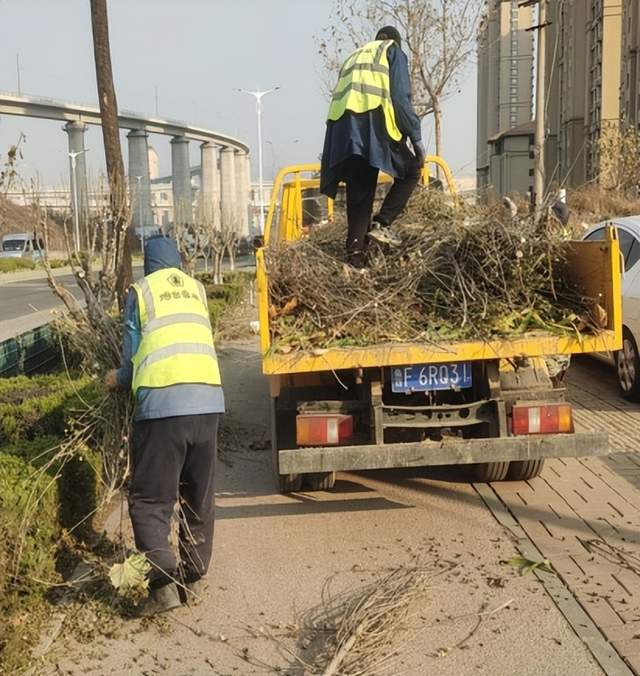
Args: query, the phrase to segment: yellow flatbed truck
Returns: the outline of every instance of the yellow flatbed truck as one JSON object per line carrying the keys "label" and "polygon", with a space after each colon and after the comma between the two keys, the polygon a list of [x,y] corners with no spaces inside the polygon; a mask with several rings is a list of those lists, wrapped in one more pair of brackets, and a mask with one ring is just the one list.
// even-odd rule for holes
{"label": "yellow flatbed truck", "polygon": [[[577,241],[568,243],[567,270],[585,296],[596,299],[606,313],[606,328],[596,335],[533,333],[490,341],[454,342],[437,345],[422,343],[396,343],[362,347],[331,348],[325,351],[280,353],[273,349],[269,320],[268,272],[262,248],[256,254],[262,365],[270,386],[274,474],[281,492],[332,488],[336,471],[463,464],[470,465],[477,481],[523,480],[539,475],[545,458],[603,455],[610,451],[607,433],[575,433],[570,404],[566,402],[561,376],[572,354],[617,351],[622,343],[619,247],[615,230],[611,227],[605,241]],[[304,235],[310,225],[305,222],[305,198],[310,193],[317,196],[319,165],[298,165],[283,169],[276,178],[264,234],[264,246],[275,240],[292,241]],[[457,199],[448,166],[438,157],[429,157],[425,167],[436,164],[453,199]],[[330,219],[333,205],[328,203],[325,212]],[[430,171],[426,168],[422,179],[427,183]]]}

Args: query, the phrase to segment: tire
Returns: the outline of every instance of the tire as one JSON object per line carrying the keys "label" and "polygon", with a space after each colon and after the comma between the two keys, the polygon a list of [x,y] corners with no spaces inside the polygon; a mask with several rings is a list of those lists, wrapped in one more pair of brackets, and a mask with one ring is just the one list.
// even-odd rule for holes
{"label": "tire", "polygon": [[544,459],[536,459],[538,460],[516,461],[509,462],[509,467],[506,478],[510,481],[525,481],[539,476],[544,466]]}
{"label": "tire", "polygon": [[474,480],[478,482],[489,482],[502,481],[506,478],[510,463],[508,462],[490,462],[488,463],[479,463],[474,466],[472,470]]}
{"label": "tire", "polygon": [[623,327],[623,348],[615,353],[615,362],[618,385],[623,398],[630,401],[640,401],[640,357],[637,344],[631,332],[627,327]]}
{"label": "tire", "polygon": [[271,404],[271,434],[272,456],[272,468],[277,490],[282,494],[286,494],[299,491],[302,486],[302,476],[297,474],[280,474],[279,469],[279,449],[295,448],[295,413],[289,410],[282,410],[278,408],[278,399],[272,399]]}
{"label": "tire", "polygon": [[335,472],[322,472],[324,473],[319,473],[304,475],[303,483],[306,488],[311,491],[322,491],[331,490],[335,484]]}

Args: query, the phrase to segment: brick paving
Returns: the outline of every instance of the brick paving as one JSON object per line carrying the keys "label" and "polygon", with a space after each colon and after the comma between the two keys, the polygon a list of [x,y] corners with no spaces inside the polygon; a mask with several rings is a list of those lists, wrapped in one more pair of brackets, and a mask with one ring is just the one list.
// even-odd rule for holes
{"label": "brick paving", "polygon": [[559,459],[548,461],[541,476],[530,481],[494,483],[493,488],[507,506],[545,558],[549,559],[570,590],[600,630],[635,673],[640,674],[640,404],[626,402],[619,396],[611,368],[592,360],[581,360],[573,365],[567,385],[578,430],[605,430],[609,432],[613,450],[626,451],[603,458]]}

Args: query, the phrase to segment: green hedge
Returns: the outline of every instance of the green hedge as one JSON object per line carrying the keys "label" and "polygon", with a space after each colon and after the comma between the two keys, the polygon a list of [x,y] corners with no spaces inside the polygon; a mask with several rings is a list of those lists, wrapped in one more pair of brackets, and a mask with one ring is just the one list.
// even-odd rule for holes
{"label": "green hedge", "polygon": [[57,581],[55,566],[57,546],[60,529],[57,516],[58,488],[49,475],[40,472],[22,458],[0,452],[0,616],[0,673],[16,673],[20,665],[28,660],[30,645],[37,634],[40,619],[44,614],[42,608],[43,598],[47,588],[42,582]]}
{"label": "green hedge", "polygon": [[[0,380],[0,617],[0,673],[14,673],[29,656],[28,644],[38,631],[38,619],[46,614],[45,594],[49,591],[46,583],[59,581],[59,542],[63,529],[73,529],[74,535],[81,536],[90,533],[91,519],[87,519],[80,528],[76,528],[95,508],[98,499],[100,464],[100,455],[88,448],[72,457],[61,457],[58,451],[70,419],[85,401],[94,401],[101,393],[101,385],[86,376],[71,380],[65,372],[30,378],[22,376]],[[30,623],[27,630],[22,622],[26,617]]]}
{"label": "green hedge", "polygon": [[215,284],[212,275],[208,273],[202,273],[196,276],[203,284],[207,293],[210,319],[213,328],[215,329],[221,315],[228,309],[240,303],[245,297],[248,287],[255,275],[252,273],[242,271],[225,273],[223,277],[223,284]]}
{"label": "green hedge", "polygon": [[81,407],[82,401],[93,400],[99,393],[101,387],[87,376],[72,380],[65,374],[49,374],[30,378],[23,376],[0,380],[0,448],[5,444],[14,444],[22,440],[29,440],[45,435],[57,435],[63,437],[65,430],[65,420],[72,411]]}
{"label": "green hedge", "polygon": [[35,264],[32,260],[23,258],[4,258],[0,260],[0,273],[14,272],[21,270],[31,270],[35,269]]}

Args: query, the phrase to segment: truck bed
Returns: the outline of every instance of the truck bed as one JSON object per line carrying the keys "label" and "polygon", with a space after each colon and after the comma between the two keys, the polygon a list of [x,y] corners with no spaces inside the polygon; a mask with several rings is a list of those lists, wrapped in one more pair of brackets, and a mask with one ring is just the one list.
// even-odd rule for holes
{"label": "truck bed", "polygon": [[610,229],[608,241],[577,241],[568,243],[567,265],[569,275],[585,296],[596,300],[606,313],[606,328],[597,334],[557,334],[538,331],[519,336],[486,341],[444,342],[440,344],[398,343],[361,347],[333,348],[312,352],[295,352],[280,354],[272,349],[269,322],[268,279],[262,250],[257,253],[257,275],[263,371],[267,376],[361,368],[483,360],[614,351],[622,347],[622,326],[620,280],[620,253],[615,231]]}

